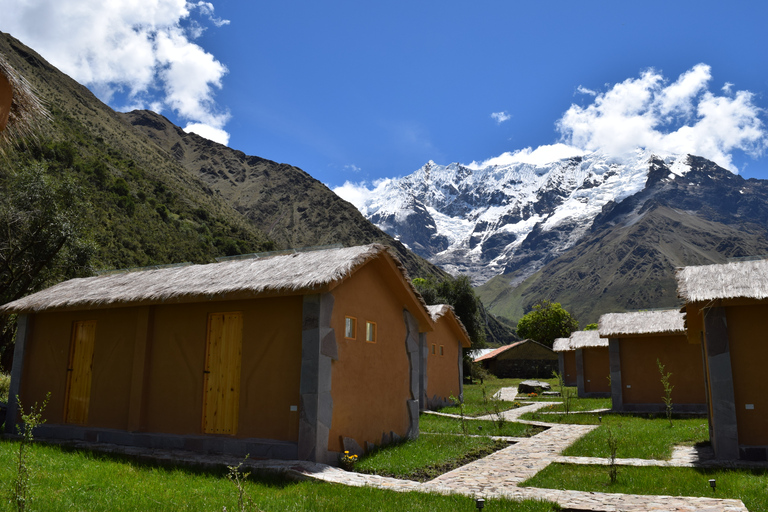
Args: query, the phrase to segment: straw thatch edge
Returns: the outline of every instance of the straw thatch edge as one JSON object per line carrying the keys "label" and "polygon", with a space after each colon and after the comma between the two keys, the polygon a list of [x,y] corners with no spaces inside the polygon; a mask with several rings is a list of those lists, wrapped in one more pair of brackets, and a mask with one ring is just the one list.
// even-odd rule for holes
{"label": "straw thatch edge", "polygon": [[768,298],[768,259],[743,261],[697,266],[689,266],[676,269],[676,278],[678,286],[678,296],[688,302],[707,302],[720,299],[755,299],[760,300]]}
{"label": "straw thatch edge", "polygon": [[598,325],[599,335],[604,338],[618,337],[630,335],[669,334],[685,334],[684,314],[678,309],[667,309],[669,310],[645,311],[618,313],[608,313],[601,316]]}
{"label": "straw thatch edge", "polygon": [[451,305],[445,304],[439,304],[437,305],[432,305],[426,306],[428,312],[433,322],[437,323],[440,318],[446,315],[450,314],[454,319],[459,328],[469,341],[471,347],[471,339],[465,326]]}
{"label": "straw thatch edge", "polygon": [[572,333],[569,339],[569,345],[573,350],[585,348],[603,347],[607,347],[609,343],[608,339],[601,338],[598,330],[589,330],[587,331],[576,331]]}
{"label": "straw thatch edge", "polygon": [[0,155],[4,154],[6,148],[19,139],[26,137],[35,137],[45,123],[50,120],[50,114],[36,93],[33,87],[10,64],[4,55],[0,52],[0,74],[4,75],[11,85],[13,96],[7,124],[4,130],[0,131]]}
{"label": "straw thatch edge", "polygon": [[139,303],[190,302],[200,300],[220,300],[235,294],[259,295],[265,293],[298,293],[318,290],[344,279],[364,264],[386,253],[391,259],[418,303],[427,311],[425,302],[408,277],[407,271],[398,258],[384,245],[372,244],[366,246],[297,253],[261,258],[110,274],[69,280],[0,307],[0,313],[30,313],[53,309],[82,308],[98,308]]}

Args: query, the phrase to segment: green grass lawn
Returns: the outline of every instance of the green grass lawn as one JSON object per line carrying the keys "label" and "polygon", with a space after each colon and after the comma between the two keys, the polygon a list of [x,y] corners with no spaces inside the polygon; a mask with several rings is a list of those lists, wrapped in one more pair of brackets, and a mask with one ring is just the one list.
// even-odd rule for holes
{"label": "green grass lawn", "polygon": [[[62,511],[78,510],[99,511],[202,511],[221,512],[224,506],[230,512],[239,510],[237,503],[238,494],[235,484],[228,480],[225,471],[220,472],[147,465],[90,453],[67,451],[55,446],[35,445],[32,449],[32,501],[27,510]],[[294,482],[274,476],[248,480],[244,487],[257,509],[265,511],[332,511],[336,510],[387,511],[441,511],[474,510],[474,500],[470,497],[417,493],[404,493],[366,488],[357,488],[312,481]],[[1,441],[0,449],[0,510],[13,511],[7,491],[15,476],[15,462],[18,449],[18,442]],[[541,512],[559,510],[555,504],[530,501],[490,500],[486,505],[489,509],[513,512]]]}
{"label": "green grass lawn", "polygon": [[[468,416],[482,416],[493,412],[490,401],[490,399],[501,387],[515,387],[524,379],[503,379],[492,378],[485,379],[484,383],[464,384],[463,388],[464,396],[464,414]],[[452,414],[460,414],[461,410],[459,406],[453,406],[440,409],[440,412]],[[510,401],[511,402],[502,402],[503,410],[507,410],[520,405]]]}
{"label": "green grass lawn", "polygon": [[[768,470],[705,470],[690,468],[639,467],[619,466],[617,480],[614,484],[610,483],[607,466],[587,466],[563,464],[552,464],[532,478],[522,483],[522,486],[595,492],[708,497],[740,499],[751,512],[768,512]],[[716,491],[713,493],[708,483],[709,479],[716,479]]]}
{"label": "green grass lawn", "polygon": [[[610,398],[575,398],[575,391],[573,397],[570,401],[570,412],[588,411],[602,409],[609,409],[613,406]],[[541,413],[550,412],[565,412],[565,404],[562,403],[563,399],[560,397],[537,397],[529,400],[539,402],[558,402],[553,404],[548,408],[542,409],[535,413],[529,413],[541,421],[547,421],[547,416]],[[526,420],[529,417],[525,416]]]}
{"label": "green grass lawn", "polygon": [[423,434],[418,439],[406,441],[396,445],[391,445],[367,454],[355,465],[355,470],[360,472],[420,481],[427,481],[450,470],[487,455],[509,445],[504,442],[494,440],[488,437],[460,436],[448,434]]}
{"label": "green grass lawn", "polygon": [[680,419],[674,420],[671,428],[665,418],[650,418],[608,414],[602,416],[602,422],[600,427],[577,441],[562,453],[567,456],[609,457],[608,431],[610,427],[618,441],[617,458],[636,458],[666,460],[670,458],[674,445],[690,445],[709,441],[706,418]]}
{"label": "green grass lawn", "polygon": [[[471,435],[505,436],[514,437],[529,437],[542,431],[543,427],[537,427],[521,423],[505,421],[501,428],[493,421],[487,420],[467,419],[466,422],[467,433]],[[421,414],[419,421],[420,432],[425,433],[463,434],[463,430],[461,420],[448,417],[429,414]]]}

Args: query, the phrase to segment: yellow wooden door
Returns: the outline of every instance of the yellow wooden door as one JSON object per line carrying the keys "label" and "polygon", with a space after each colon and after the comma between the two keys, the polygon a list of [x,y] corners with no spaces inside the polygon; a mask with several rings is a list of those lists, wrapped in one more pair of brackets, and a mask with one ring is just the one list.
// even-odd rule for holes
{"label": "yellow wooden door", "polygon": [[209,314],[204,382],[203,425],[203,432],[207,433],[236,435],[239,413],[239,401],[242,337],[242,312],[237,312]]}
{"label": "yellow wooden door", "polygon": [[65,423],[86,424],[88,418],[92,373],[93,352],[96,328],[96,320],[90,321],[78,321],[73,324],[66,391],[65,418]]}

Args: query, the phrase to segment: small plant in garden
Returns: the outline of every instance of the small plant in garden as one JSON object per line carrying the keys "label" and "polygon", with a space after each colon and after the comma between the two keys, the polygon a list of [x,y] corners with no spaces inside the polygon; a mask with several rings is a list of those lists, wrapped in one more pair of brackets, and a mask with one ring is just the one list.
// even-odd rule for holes
{"label": "small plant in garden", "polygon": [[34,438],[33,434],[34,428],[46,422],[42,418],[42,414],[49,401],[50,395],[50,391],[41,405],[35,404],[31,406],[29,412],[25,412],[18,395],[16,398],[19,412],[23,425],[22,437],[19,447],[17,462],[17,475],[12,485],[11,493],[13,502],[17,511],[23,512],[31,502],[30,483],[32,472],[30,465],[28,449]]}
{"label": "small plant in garden", "polygon": [[[460,413],[462,431],[464,435],[468,435],[469,430],[469,426],[465,417],[465,410],[463,401],[458,400],[455,396],[451,395],[450,400],[458,404]],[[483,390],[485,389],[483,386]]]}
{"label": "small plant in garden", "polygon": [[571,408],[571,404],[573,396],[572,393],[572,389],[566,387],[564,382],[564,378],[562,374],[558,373],[557,371],[553,371],[553,377],[557,379],[560,393],[561,397],[563,401],[563,408],[566,415],[570,414]]}
{"label": "small plant in garden", "polygon": [[352,471],[355,465],[358,460],[358,456],[354,454],[350,455],[349,451],[347,450],[342,453],[339,458],[339,463],[341,468],[347,471]]}
{"label": "small plant in garden", "polygon": [[[246,459],[248,459],[249,455],[248,453],[244,459],[236,466],[227,466],[228,470],[227,478],[235,484],[238,490],[238,510],[241,512],[245,512],[250,509],[254,510],[258,510],[250,497],[247,493],[244,487],[244,483],[250,475],[250,472],[243,473],[241,469]],[[222,511],[226,512],[226,507],[224,507]]]}
{"label": "small plant in garden", "polygon": [[[607,435],[607,441],[610,455],[609,474],[610,483],[614,484],[617,479],[618,467],[616,463],[616,458],[619,441],[617,434],[610,425],[606,425]],[[616,427],[620,429],[620,426]]]}
{"label": "small plant in garden", "polygon": [[665,373],[665,367],[657,357],[657,363],[661,378],[661,382],[664,389],[664,395],[662,398],[665,404],[666,414],[670,427],[673,427],[672,418],[672,413],[673,405],[671,395],[674,386],[670,384],[669,379],[673,373],[669,372]]}
{"label": "small plant in garden", "polygon": [[495,394],[490,397],[491,413],[498,428],[500,432],[503,428],[506,420],[503,414],[505,408],[499,394]]}

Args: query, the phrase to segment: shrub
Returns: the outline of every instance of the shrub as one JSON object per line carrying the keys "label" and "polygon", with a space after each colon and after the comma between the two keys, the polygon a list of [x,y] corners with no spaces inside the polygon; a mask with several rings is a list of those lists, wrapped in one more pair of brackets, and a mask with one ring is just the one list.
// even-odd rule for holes
{"label": "shrub", "polygon": [[9,397],[10,383],[10,375],[8,374],[0,373],[0,402],[7,403]]}

